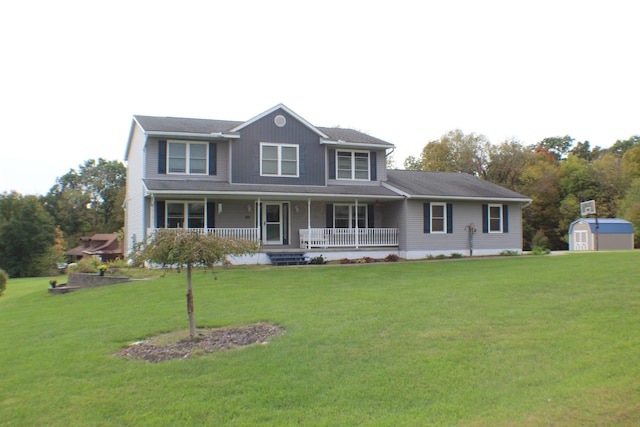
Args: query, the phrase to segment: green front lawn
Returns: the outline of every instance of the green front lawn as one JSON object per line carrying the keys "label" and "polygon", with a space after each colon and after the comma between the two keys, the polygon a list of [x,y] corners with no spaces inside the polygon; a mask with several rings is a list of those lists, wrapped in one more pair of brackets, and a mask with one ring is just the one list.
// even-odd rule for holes
{"label": "green front lawn", "polygon": [[556,256],[297,267],[236,267],[194,274],[195,315],[198,327],[236,326],[261,322],[275,323],[287,331],[267,344],[156,364],[112,356],[123,346],[155,334],[186,329],[185,274],[169,273],[161,278],[57,295],[47,294],[48,278],[10,280],[4,296],[0,298],[0,425],[174,426],[179,425],[465,425],[469,426],[606,425],[640,425],[640,251]]}

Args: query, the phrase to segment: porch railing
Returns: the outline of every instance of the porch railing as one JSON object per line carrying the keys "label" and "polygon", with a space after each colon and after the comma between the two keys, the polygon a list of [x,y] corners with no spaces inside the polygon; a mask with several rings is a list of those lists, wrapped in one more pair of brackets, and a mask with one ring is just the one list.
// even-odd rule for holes
{"label": "porch railing", "polygon": [[359,229],[335,228],[312,228],[310,229],[300,229],[300,248],[307,248],[351,247],[398,246],[398,228],[363,228]]}
{"label": "porch railing", "polygon": [[[252,241],[258,241],[258,228],[194,228],[188,230],[195,232],[199,234],[211,234],[220,237],[238,239],[242,239]],[[151,235],[155,232],[156,228],[148,228],[148,234]]]}

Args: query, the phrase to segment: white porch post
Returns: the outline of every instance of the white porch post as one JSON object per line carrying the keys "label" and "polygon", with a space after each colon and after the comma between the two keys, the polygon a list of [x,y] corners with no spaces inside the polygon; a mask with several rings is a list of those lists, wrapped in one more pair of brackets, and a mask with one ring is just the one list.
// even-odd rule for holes
{"label": "white porch post", "polygon": [[257,204],[256,208],[257,212],[256,212],[258,240],[260,243],[262,240],[262,217],[261,200],[259,197],[257,200]]}
{"label": "white porch post", "polygon": [[310,249],[311,243],[311,200],[312,199],[308,198],[307,211],[307,249]]}
{"label": "white porch post", "polygon": [[358,249],[359,247],[359,240],[358,221],[358,200],[356,197],[355,202],[355,248]]}

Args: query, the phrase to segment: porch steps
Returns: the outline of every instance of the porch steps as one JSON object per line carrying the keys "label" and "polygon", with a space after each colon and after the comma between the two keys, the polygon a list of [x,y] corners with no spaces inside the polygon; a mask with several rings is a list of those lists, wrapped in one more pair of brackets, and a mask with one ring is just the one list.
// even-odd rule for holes
{"label": "porch steps", "polygon": [[309,263],[309,259],[304,252],[286,252],[278,253],[272,252],[267,254],[268,255],[272,264],[276,266],[287,265],[305,265]]}

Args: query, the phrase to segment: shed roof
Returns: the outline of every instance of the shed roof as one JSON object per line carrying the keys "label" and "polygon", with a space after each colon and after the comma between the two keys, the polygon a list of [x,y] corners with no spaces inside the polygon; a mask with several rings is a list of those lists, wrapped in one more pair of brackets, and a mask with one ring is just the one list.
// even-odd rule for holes
{"label": "shed roof", "polygon": [[[598,231],[599,234],[633,234],[634,232],[633,227],[631,222],[617,218],[597,218]],[[569,233],[570,235],[575,225],[582,223],[588,224],[591,232],[596,233],[596,218],[581,218],[571,223],[569,229]]]}

